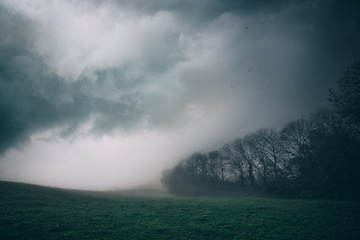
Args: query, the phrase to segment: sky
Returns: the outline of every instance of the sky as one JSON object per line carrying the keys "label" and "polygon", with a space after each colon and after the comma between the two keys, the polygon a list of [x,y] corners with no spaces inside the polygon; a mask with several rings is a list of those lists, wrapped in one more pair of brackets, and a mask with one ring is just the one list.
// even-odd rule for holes
{"label": "sky", "polygon": [[76,0],[0,0],[0,180],[23,182],[57,187],[94,190],[123,189],[149,184],[158,184],[163,170],[172,167],[195,151],[205,152],[217,149],[223,144],[263,127],[270,127],[280,130],[285,123],[308,115],[319,107],[326,107],[329,88],[336,88],[338,79],[347,66],[360,58],[360,3],[356,1],[330,0],[326,1],[244,0],[235,1],[211,0]]}

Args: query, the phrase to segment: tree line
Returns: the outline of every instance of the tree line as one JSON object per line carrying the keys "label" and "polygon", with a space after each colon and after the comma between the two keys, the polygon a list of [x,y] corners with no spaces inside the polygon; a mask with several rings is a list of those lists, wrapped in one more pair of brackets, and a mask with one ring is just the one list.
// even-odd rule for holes
{"label": "tree line", "polygon": [[196,152],[181,161],[172,169],[164,170],[161,182],[172,193],[187,196],[222,194],[257,194],[301,198],[323,198],[360,200],[360,61],[356,61],[348,67],[338,82],[338,90],[330,90],[328,99],[332,104],[332,108],[320,108],[310,115],[288,123],[279,131],[272,128],[262,128],[243,137],[235,139],[216,150],[206,153]]}

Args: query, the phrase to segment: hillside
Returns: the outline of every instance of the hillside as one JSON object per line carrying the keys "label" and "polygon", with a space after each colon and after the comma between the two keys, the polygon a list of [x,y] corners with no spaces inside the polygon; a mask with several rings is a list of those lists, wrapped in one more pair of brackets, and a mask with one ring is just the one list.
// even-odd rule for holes
{"label": "hillside", "polygon": [[147,190],[144,195],[138,190],[102,192],[78,191],[45,187],[19,183],[0,182],[0,239],[211,239],[359,239],[360,209],[358,203],[348,202],[312,200],[294,200],[267,198],[179,198],[171,196],[162,197],[154,190]]}

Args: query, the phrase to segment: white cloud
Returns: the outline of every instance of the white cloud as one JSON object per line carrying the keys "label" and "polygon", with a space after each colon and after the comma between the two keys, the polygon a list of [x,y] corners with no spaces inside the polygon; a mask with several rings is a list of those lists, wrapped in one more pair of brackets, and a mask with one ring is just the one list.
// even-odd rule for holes
{"label": "white cloud", "polygon": [[170,12],[159,12],[152,16],[144,15],[139,16],[134,13],[123,11],[110,2],[106,2],[96,7],[87,2],[61,1],[51,0],[47,1],[4,1],[13,11],[21,14],[33,21],[36,25],[36,30],[30,43],[32,51],[43,58],[50,67],[54,71],[60,76],[74,81],[86,70],[100,70],[113,67],[118,67],[133,61],[137,62],[144,58],[152,51],[164,58],[176,51],[177,43],[170,45],[166,43],[171,35],[177,33],[176,21]]}

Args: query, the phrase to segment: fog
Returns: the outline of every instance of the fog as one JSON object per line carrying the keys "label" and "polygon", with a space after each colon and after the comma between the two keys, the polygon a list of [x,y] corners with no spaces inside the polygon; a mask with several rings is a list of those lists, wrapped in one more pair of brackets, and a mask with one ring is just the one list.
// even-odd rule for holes
{"label": "fog", "polygon": [[336,87],[336,82],[344,69],[360,57],[360,7],[357,1],[227,1],[214,0],[174,1],[157,0],[141,1],[98,1],[84,0],[78,1],[0,0],[0,180],[27,182],[50,186],[83,189],[121,189],[150,184],[159,185],[162,171],[173,166],[181,159],[196,151],[208,151],[219,148],[222,144],[262,127],[272,127],[279,129],[287,122],[307,115],[319,107],[327,106],[328,89]]}

